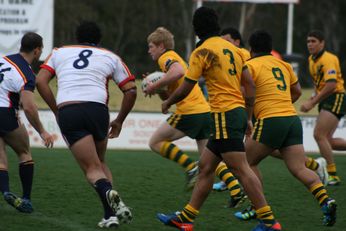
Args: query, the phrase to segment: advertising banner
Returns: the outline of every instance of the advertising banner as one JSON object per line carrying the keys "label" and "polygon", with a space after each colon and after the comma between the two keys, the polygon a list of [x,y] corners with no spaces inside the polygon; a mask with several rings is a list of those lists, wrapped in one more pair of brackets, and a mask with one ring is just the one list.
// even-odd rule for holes
{"label": "advertising banner", "polygon": [[0,54],[1,56],[19,52],[20,42],[23,35],[28,32],[33,32],[37,33],[43,37],[44,48],[41,56],[41,60],[44,60],[50,53],[53,47],[53,32],[54,0],[0,0]]}
{"label": "advertising banner", "polygon": [[[110,139],[108,143],[108,148],[113,149],[118,149],[149,150],[148,142],[151,136],[158,127],[167,119],[169,115],[165,115],[158,113],[139,113],[135,112],[129,114],[123,125],[121,133],[119,137],[115,139]],[[302,116],[301,118],[303,129],[304,149],[309,153],[314,152],[318,153],[319,151],[318,147],[313,137],[313,132],[316,121],[316,116]],[[47,130],[49,132],[55,136],[55,147],[67,147],[56,122],[53,113],[50,111],[41,110],[39,113],[43,125]],[[44,147],[42,142],[38,134],[28,122],[23,112],[20,110],[20,116],[22,121],[26,126],[30,136],[30,142],[32,147]],[[175,142],[183,150],[197,151],[197,147],[195,141],[187,137],[185,137]],[[335,133],[335,137],[340,137],[345,138],[346,130],[346,120],[342,118]],[[113,119],[117,116],[115,112],[110,113],[110,118]]]}

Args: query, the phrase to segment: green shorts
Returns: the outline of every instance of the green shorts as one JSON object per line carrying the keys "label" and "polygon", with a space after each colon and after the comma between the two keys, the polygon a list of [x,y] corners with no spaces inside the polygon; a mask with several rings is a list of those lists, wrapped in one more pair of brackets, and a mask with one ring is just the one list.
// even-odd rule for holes
{"label": "green shorts", "polygon": [[276,149],[284,148],[289,146],[303,143],[303,131],[301,122],[299,116],[288,116],[284,117],[274,117],[261,119],[257,119],[254,128],[253,139],[270,147]]}
{"label": "green shorts", "polygon": [[346,98],[345,93],[335,93],[329,96],[325,99],[320,102],[318,106],[318,111],[325,110],[329,111],[333,114],[340,120],[346,113]]}
{"label": "green shorts", "polygon": [[188,136],[193,139],[199,140],[204,139],[208,139],[210,135],[211,125],[211,120],[210,113],[208,112],[207,113],[193,114],[185,115],[177,114],[173,114],[167,119],[167,123],[174,128],[175,128],[183,132]]}
{"label": "green shorts", "polygon": [[247,127],[247,117],[245,109],[241,107],[239,107],[226,112],[217,112],[211,113],[213,122],[212,127],[212,131],[211,138],[216,140],[223,139],[243,139],[244,137],[245,131]]}
{"label": "green shorts", "polygon": [[212,133],[209,139],[206,147],[218,157],[222,159],[221,154],[229,152],[243,152],[245,151],[243,142],[245,131],[247,127],[247,117],[246,112],[244,108],[239,107],[226,112],[217,112],[211,113],[213,121],[212,126]]}

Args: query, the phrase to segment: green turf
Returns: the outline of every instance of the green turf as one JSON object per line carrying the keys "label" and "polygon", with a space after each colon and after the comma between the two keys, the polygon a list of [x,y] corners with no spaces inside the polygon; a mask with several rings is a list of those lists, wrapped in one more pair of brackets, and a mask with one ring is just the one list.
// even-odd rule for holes
{"label": "green turf", "polygon": [[[96,225],[102,216],[102,210],[96,193],[87,183],[81,171],[68,151],[64,149],[45,150],[41,149],[32,149],[35,162],[35,178],[32,198],[35,210],[34,214],[21,214],[7,204],[4,200],[0,199],[0,231],[6,231],[54,231],[85,231],[98,230]],[[172,212],[182,208],[189,199],[191,193],[183,191],[185,180],[182,169],[174,163],[164,159],[153,153],[144,151],[108,151],[107,160],[113,173],[116,187],[125,202],[133,209],[134,219],[132,224],[119,227],[120,231],[131,230],[151,231],[162,230],[174,230],[160,224],[155,217],[157,212]],[[346,223],[345,199],[346,183],[336,187],[328,187],[329,193],[338,201],[338,220],[336,226],[327,228],[321,225],[321,213],[317,204],[307,190],[289,174],[281,161],[269,157],[261,165],[264,178],[264,187],[267,198],[284,229],[288,231],[345,231]],[[227,193],[212,192],[204,206],[195,224],[195,230],[212,231],[232,230],[236,231],[251,230],[255,225],[257,221],[245,222],[238,221],[232,214],[237,210],[225,207],[228,197]],[[13,152],[9,150],[10,180],[12,192],[20,193],[17,161]],[[346,157],[337,156],[338,171],[342,179],[346,179]],[[198,155],[192,154],[195,159]]]}

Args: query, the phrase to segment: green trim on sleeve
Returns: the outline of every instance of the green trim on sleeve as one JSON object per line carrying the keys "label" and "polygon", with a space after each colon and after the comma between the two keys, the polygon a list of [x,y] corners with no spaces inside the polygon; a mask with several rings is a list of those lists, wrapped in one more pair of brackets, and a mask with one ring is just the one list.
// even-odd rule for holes
{"label": "green trim on sleeve", "polygon": [[184,80],[188,82],[193,83],[195,84],[197,81],[189,78],[186,76],[185,76]]}

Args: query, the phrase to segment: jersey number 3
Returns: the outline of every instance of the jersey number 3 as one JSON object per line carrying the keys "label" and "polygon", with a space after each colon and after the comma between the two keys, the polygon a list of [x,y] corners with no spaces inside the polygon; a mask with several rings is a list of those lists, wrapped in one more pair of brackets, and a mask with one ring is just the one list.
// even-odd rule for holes
{"label": "jersey number 3", "polygon": [[232,75],[232,76],[237,74],[235,63],[234,57],[232,52],[228,49],[223,49],[223,54],[227,56],[229,55],[229,60],[230,64],[234,67],[229,69],[228,70],[229,74]]}
{"label": "jersey number 3", "polygon": [[89,60],[88,59],[92,54],[93,52],[90,50],[83,50],[78,54],[79,58],[74,61],[73,63],[73,67],[77,69],[82,69],[86,68],[89,64]]}

